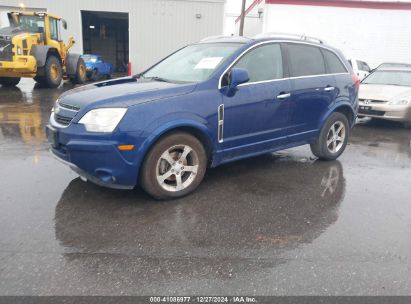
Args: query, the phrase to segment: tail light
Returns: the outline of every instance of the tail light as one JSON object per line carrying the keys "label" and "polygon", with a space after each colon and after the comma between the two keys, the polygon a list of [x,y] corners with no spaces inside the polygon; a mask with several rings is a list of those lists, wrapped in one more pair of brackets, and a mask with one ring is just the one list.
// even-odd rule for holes
{"label": "tail light", "polygon": [[354,83],[355,88],[357,92],[359,91],[360,81],[356,74],[354,73],[352,73],[352,79]]}

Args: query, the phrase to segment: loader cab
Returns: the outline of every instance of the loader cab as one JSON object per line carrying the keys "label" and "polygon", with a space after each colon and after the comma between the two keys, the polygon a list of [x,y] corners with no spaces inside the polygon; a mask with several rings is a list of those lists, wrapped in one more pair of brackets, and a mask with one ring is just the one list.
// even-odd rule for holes
{"label": "loader cab", "polygon": [[32,33],[35,34],[40,34],[45,32],[45,15],[43,14],[33,14],[35,13],[25,14],[17,12],[13,12],[8,14],[9,16],[10,25],[13,27],[17,27],[26,32]]}
{"label": "loader cab", "polygon": [[54,41],[59,43],[63,41],[62,40],[61,29],[67,29],[67,25],[66,21],[57,16],[56,16],[42,12],[27,13],[13,12],[9,14],[9,20],[12,27],[17,27],[26,32],[34,34],[40,34],[40,40],[44,42],[44,44],[50,44],[50,41]]}

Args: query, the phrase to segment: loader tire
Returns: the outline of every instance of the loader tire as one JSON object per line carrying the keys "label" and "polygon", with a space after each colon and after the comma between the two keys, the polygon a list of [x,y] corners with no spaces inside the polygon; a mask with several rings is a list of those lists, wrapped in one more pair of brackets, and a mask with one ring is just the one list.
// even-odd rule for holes
{"label": "loader tire", "polygon": [[70,81],[74,84],[82,84],[86,82],[87,78],[86,71],[86,67],[83,59],[81,58],[79,58],[77,65],[75,74],[74,75],[70,75]]}
{"label": "loader tire", "polygon": [[63,74],[62,66],[59,60],[56,56],[52,55],[47,58],[45,66],[45,70],[44,83],[46,86],[50,88],[54,88],[58,87],[61,83]]}

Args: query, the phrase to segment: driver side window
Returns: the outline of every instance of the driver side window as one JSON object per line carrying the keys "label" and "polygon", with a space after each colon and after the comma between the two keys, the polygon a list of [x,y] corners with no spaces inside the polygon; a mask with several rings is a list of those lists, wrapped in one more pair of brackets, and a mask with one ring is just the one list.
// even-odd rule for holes
{"label": "driver side window", "polygon": [[263,45],[256,48],[252,50],[243,56],[233,67],[238,68],[246,69],[249,74],[249,83],[263,81],[278,79],[283,78],[283,65],[281,49],[280,45],[278,44],[273,44]]}

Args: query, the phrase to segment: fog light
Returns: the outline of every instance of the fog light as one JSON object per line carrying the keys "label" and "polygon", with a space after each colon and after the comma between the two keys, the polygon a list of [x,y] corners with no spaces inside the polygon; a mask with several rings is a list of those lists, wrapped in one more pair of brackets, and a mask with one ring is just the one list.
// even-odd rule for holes
{"label": "fog light", "polygon": [[95,172],[99,179],[105,183],[112,183],[116,181],[116,178],[113,176],[111,171],[102,169],[97,169]]}

